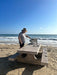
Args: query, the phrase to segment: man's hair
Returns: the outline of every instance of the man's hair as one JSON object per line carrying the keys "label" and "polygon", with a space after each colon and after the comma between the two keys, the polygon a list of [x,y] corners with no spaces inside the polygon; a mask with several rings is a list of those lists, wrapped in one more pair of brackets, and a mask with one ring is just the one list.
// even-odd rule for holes
{"label": "man's hair", "polygon": [[23,28],[22,31],[23,32],[27,31],[26,28]]}

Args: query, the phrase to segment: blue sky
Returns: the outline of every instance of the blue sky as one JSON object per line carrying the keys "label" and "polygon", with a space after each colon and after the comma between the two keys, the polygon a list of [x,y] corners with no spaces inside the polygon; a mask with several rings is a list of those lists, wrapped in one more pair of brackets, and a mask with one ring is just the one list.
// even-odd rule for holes
{"label": "blue sky", "polygon": [[10,34],[8,33],[12,34],[15,33],[13,34],[18,34],[21,30],[21,29],[25,27],[26,29],[27,27],[28,32],[26,33],[31,34],[57,34],[57,0],[0,0],[0,34],[8,34],[6,33]]}

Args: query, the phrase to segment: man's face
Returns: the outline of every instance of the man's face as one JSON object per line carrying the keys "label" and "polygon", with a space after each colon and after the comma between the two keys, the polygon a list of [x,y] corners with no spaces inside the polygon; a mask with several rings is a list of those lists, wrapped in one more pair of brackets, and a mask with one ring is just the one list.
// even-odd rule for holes
{"label": "man's face", "polygon": [[26,33],[28,31],[23,32]]}

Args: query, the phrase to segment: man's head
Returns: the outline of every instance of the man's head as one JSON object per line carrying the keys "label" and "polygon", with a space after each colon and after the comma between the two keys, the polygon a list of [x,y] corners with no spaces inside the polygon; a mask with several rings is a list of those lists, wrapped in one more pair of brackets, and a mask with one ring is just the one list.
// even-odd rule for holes
{"label": "man's head", "polygon": [[26,28],[23,28],[22,31],[22,33],[26,33],[27,32]]}

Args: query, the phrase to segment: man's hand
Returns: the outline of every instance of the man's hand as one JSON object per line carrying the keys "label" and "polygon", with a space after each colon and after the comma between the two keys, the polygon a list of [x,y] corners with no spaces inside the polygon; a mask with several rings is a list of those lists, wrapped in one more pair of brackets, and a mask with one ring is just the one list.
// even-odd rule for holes
{"label": "man's hand", "polygon": [[26,36],[27,38],[31,39],[27,34]]}
{"label": "man's hand", "polygon": [[22,40],[20,43],[23,44]]}

